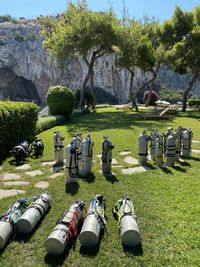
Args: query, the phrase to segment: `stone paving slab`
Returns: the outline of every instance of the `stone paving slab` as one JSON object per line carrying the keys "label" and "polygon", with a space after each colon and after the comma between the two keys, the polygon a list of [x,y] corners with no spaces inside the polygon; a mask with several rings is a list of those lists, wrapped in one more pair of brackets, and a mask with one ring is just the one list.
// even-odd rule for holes
{"label": "stone paving slab", "polygon": [[0,170],[2,170],[2,167],[0,165]]}
{"label": "stone paving slab", "polygon": [[44,166],[53,166],[55,163],[55,161],[50,161],[48,162],[42,162],[41,165]]}
{"label": "stone paving slab", "polygon": [[59,172],[55,173],[48,177],[51,179],[54,179],[60,176],[63,176],[65,174],[63,173],[57,173]]}
{"label": "stone paving slab", "polygon": [[3,181],[14,180],[18,180],[22,177],[18,174],[12,173],[4,173],[1,177]]}
{"label": "stone paving slab", "polygon": [[113,158],[112,159],[112,165],[117,165],[118,163],[117,159]]}
{"label": "stone paving slab", "polygon": [[192,143],[200,143],[200,141],[196,140],[192,140]]}
{"label": "stone paving slab", "polygon": [[131,151],[123,151],[119,152],[119,154],[123,156],[131,154]]}
{"label": "stone paving slab", "polygon": [[50,170],[54,173],[57,173],[63,170],[64,170],[65,167],[63,166],[55,166]]}
{"label": "stone paving slab", "polygon": [[115,165],[111,167],[115,168],[123,168],[125,166],[121,165]]}
{"label": "stone paving slab", "polygon": [[150,168],[145,166],[141,166],[137,167],[130,168],[124,169],[122,169],[122,174],[126,175],[130,175],[134,173],[138,173],[147,172],[145,171],[150,170]]}
{"label": "stone paving slab", "polygon": [[96,155],[97,158],[101,159],[101,156],[103,155]]}
{"label": "stone paving slab", "polygon": [[22,193],[26,193],[25,192],[24,190],[10,189],[6,190],[2,189],[0,189],[0,199],[11,196],[17,195]]}
{"label": "stone paving slab", "polygon": [[19,185],[17,186],[22,185],[27,185],[30,183],[27,181],[7,181],[9,182],[4,182],[2,183],[6,186],[14,186]]}
{"label": "stone paving slab", "polygon": [[44,173],[40,170],[33,170],[35,171],[26,172],[24,173],[32,177],[39,175],[42,175]]}
{"label": "stone paving slab", "polygon": [[138,161],[139,160],[130,156],[126,156],[128,157],[124,158],[124,161],[127,163],[136,165],[139,164]]}
{"label": "stone paving slab", "polygon": [[200,152],[200,150],[196,149],[192,149],[192,152],[199,154]]}
{"label": "stone paving slab", "polygon": [[31,168],[30,164],[24,164],[15,168],[17,169],[15,170],[26,170]]}
{"label": "stone paving slab", "polygon": [[41,181],[39,182],[34,185],[35,187],[44,189],[49,187],[49,183],[45,181]]}

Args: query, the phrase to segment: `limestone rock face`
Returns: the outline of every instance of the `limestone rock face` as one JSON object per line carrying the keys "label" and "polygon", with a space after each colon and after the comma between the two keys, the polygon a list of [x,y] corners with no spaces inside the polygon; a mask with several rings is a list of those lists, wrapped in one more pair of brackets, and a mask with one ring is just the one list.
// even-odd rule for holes
{"label": "limestone rock face", "polygon": [[[42,38],[39,33],[39,26],[35,20],[29,20],[27,21],[18,21],[18,23],[4,22],[0,22],[0,100],[10,99],[11,100],[24,100],[40,102],[45,102],[45,98],[47,91],[50,86],[59,84],[67,86],[73,89],[80,89],[87,71],[87,67],[81,59],[74,61],[69,60],[65,62],[64,67],[59,66],[54,58],[47,54],[42,45]],[[113,55],[108,55],[98,59],[95,66],[94,83],[94,87],[100,87],[117,97],[122,104],[128,101],[130,76],[128,71],[117,68],[115,63],[116,57]],[[157,81],[171,89],[186,89],[188,77],[177,75],[163,67],[160,72]],[[146,78],[138,68],[135,75],[134,84],[138,85]],[[195,92],[200,94],[198,85]]]}

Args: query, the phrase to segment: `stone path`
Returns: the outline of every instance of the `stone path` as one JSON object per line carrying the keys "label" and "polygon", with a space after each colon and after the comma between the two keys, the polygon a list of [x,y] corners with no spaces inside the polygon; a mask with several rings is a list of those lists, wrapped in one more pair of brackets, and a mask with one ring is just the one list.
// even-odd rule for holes
{"label": "stone path", "polygon": [[137,167],[130,168],[124,169],[122,169],[122,174],[126,175],[130,175],[134,173],[138,173],[145,172],[148,170],[150,170],[150,168],[145,166],[141,166]]}
{"label": "stone path", "polygon": [[51,179],[54,179],[60,176],[64,175],[64,173],[57,173],[59,172],[55,173],[48,177]]}
{"label": "stone path", "polygon": [[18,174],[12,173],[4,173],[1,177],[3,181],[14,180],[18,180],[22,177]]}
{"label": "stone path", "polygon": [[198,149],[192,149],[192,152],[199,154],[200,152],[200,150]]}
{"label": "stone path", "polygon": [[196,140],[192,140],[192,143],[200,143],[200,141]]}
{"label": "stone path", "polygon": [[40,170],[33,170],[35,171],[26,172],[24,173],[32,177],[34,177],[38,175],[42,175],[44,173]]}
{"label": "stone path", "polygon": [[12,189],[7,190],[1,189],[0,190],[0,199],[7,197],[16,195],[21,194],[26,192],[24,190]]}
{"label": "stone path", "polygon": [[123,168],[125,166],[121,165],[114,165],[111,167],[116,168]]}
{"label": "stone path", "polygon": [[2,183],[6,186],[13,186],[20,185],[18,186],[23,185],[27,185],[30,183],[27,181],[7,181],[9,182],[4,182]]}
{"label": "stone path", "polygon": [[24,164],[15,168],[17,169],[15,170],[26,170],[31,168],[30,164]]}
{"label": "stone path", "polygon": [[128,156],[125,158],[124,159],[125,162],[130,164],[137,165],[139,164],[138,161],[139,160],[130,156]]}
{"label": "stone path", "polygon": [[112,165],[117,165],[118,163],[118,161],[114,158],[112,158]]}
{"label": "stone path", "polygon": [[49,187],[49,183],[45,181],[41,181],[39,182],[34,185],[36,188],[40,188],[44,189]]}
{"label": "stone path", "polygon": [[119,152],[119,154],[123,156],[131,154],[131,151],[123,151]]}
{"label": "stone path", "polygon": [[101,156],[103,155],[96,155],[97,158],[101,159]]}
{"label": "stone path", "polygon": [[55,163],[55,161],[50,161],[48,162],[42,162],[41,165],[44,166],[53,166]]}

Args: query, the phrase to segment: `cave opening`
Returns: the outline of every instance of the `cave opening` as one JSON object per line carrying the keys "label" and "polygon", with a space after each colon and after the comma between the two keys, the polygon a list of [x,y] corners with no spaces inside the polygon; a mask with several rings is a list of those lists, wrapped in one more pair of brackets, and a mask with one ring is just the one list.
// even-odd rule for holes
{"label": "cave opening", "polygon": [[33,101],[38,104],[41,102],[40,97],[35,86],[31,80],[28,80],[23,77],[17,76],[11,69],[7,68],[3,68],[1,69],[0,70],[0,100],[24,101],[29,101],[27,102]]}

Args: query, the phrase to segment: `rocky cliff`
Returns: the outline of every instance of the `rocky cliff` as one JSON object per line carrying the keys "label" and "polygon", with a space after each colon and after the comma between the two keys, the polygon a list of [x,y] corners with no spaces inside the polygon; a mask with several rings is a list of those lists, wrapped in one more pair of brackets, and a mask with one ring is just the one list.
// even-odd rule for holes
{"label": "rocky cliff", "polygon": [[[47,91],[50,86],[58,84],[65,85],[73,89],[77,89],[81,87],[87,68],[82,60],[72,61],[68,61],[63,68],[58,66],[54,58],[47,54],[42,45],[42,38],[39,34],[39,26],[35,20],[22,20],[14,23],[10,22],[0,22],[0,99],[21,100],[33,100],[37,102],[44,102]],[[105,56],[99,59],[95,66],[94,85],[100,87],[114,95],[123,103],[127,102],[129,93],[128,90],[130,77],[128,71],[118,69],[115,64],[115,56]],[[158,77],[157,82],[164,85],[172,89],[184,89],[187,85],[188,77],[177,75],[163,67],[160,72]],[[139,84],[144,78],[140,70],[137,70],[134,83]],[[200,92],[199,87],[196,87],[196,93]]]}

